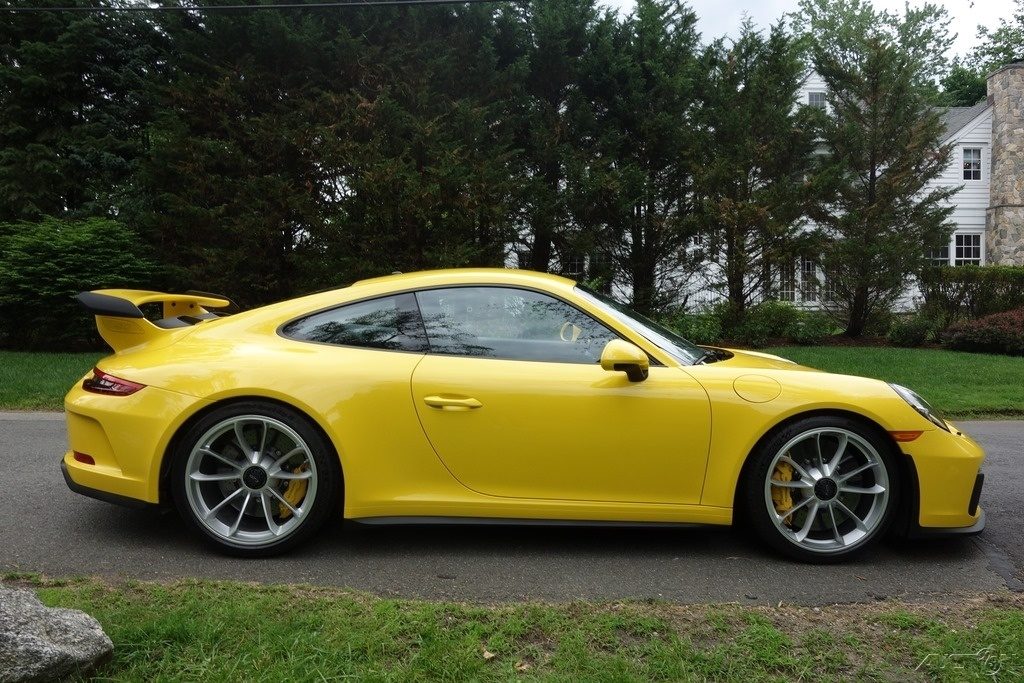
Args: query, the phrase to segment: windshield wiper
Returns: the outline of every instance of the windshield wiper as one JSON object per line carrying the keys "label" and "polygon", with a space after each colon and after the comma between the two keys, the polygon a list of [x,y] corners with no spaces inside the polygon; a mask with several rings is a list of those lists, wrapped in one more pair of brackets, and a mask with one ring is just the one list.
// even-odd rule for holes
{"label": "windshield wiper", "polygon": [[694,365],[698,365],[705,364],[710,361],[711,362],[718,360],[718,354],[716,350],[711,349],[707,349],[694,363]]}

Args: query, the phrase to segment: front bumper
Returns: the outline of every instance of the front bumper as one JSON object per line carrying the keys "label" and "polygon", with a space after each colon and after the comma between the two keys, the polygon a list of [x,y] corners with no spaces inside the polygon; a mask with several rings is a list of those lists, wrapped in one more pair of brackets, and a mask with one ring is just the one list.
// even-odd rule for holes
{"label": "front bumper", "polygon": [[927,528],[917,525],[913,525],[907,530],[906,537],[916,539],[924,539],[969,536],[980,534],[984,530],[986,522],[986,518],[984,510],[978,509],[977,520],[974,525],[968,527],[950,528]]}
{"label": "front bumper", "polygon": [[933,430],[925,433],[916,441],[900,444],[908,457],[908,468],[911,481],[907,490],[911,497],[909,510],[913,513],[907,521],[907,536],[962,535],[979,533],[984,529],[985,517],[979,506],[984,480],[980,469],[985,456],[981,447],[968,436],[951,425],[953,431]]}

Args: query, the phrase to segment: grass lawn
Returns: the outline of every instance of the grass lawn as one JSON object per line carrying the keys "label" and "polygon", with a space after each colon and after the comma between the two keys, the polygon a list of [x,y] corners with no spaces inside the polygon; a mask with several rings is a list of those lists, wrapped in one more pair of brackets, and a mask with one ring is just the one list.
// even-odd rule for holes
{"label": "grass lawn", "polygon": [[956,418],[1024,416],[1024,358],[984,354],[976,354],[941,350],[874,347],[843,347],[839,346],[807,347],[794,346],[765,349],[805,365],[832,372],[867,376],[898,383],[915,390],[946,416]]}
{"label": "grass lawn", "polygon": [[142,582],[112,584],[93,579],[62,581],[7,575],[8,580],[35,588],[46,605],[83,609],[98,619],[115,644],[114,659],[96,673],[104,680],[320,681],[325,680],[560,680],[564,681],[697,680],[924,680],[969,681],[1020,680],[1024,673],[1024,595],[1007,595],[956,599],[940,604],[880,603],[823,607],[678,606],[658,603],[562,604],[525,603],[489,606],[376,598],[339,589],[191,581],[166,584]]}
{"label": "grass lawn", "polygon": [[107,354],[99,353],[48,353],[0,351],[0,409],[29,409],[58,410],[62,408],[63,398],[72,385],[91,369],[97,360]]}

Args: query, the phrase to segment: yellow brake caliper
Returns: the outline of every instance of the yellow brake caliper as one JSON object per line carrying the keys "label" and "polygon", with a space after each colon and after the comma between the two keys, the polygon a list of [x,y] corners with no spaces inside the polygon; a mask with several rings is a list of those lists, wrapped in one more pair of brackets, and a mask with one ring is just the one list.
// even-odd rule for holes
{"label": "yellow brake caliper", "polygon": [[[792,509],[793,505],[793,501],[790,488],[776,486],[772,486],[771,493],[774,506],[777,513],[782,515]],[[783,482],[787,482],[792,481],[794,469],[788,462],[778,462],[775,467],[772,474],[772,480]],[[790,521],[788,515],[783,521],[787,525]]]}
{"label": "yellow brake caliper", "polygon": [[[307,479],[291,479],[288,485],[282,496],[292,507],[297,507],[299,503],[305,496],[307,489]],[[279,512],[279,517],[283,520],[291,516],[292,512],[287,506],[281,504]],[[307,464],[304,463],[292,471],[297,475],[307,469]]]}

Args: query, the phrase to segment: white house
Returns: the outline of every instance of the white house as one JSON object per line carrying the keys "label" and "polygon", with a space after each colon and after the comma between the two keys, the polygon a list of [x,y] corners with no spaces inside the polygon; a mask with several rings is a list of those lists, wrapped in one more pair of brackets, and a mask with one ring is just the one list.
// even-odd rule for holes
{"label": "white house", "polygon": [[[949,108],[943,112],[945,131],[943,143],[953,147],[950,164],[942,175],[929,184],[933,187],[961,187],[950,201],[953,207],[951,221],[955,227],[948,245],[929,254],[935,263],[953,266],[999,264],[1024,266],[1024,63],[1014,63],[997,70],[988,77],[988,97],[974,106]],[[809,257],[794,265],[792,279],[783,276],[779,291],[780,298],[809,306],[817,305],[827,282]],[[804,82],[799,93],[799,101],[808,105],[826,107],[826,85],[813,71]],[[910,290],[902,303],[905,307],[911,304],[918,292]]]}
{"label": "white house", "polygon": [[[947,245],[929,254],[935,263],[953,266],[1000,264],[1024,266],[1024,61],[1005,66],[988,76],[988,97],[974,106],[949,108],[942,113],[945,129],[943,143],[953,147],[950,163],[943,174],[929,185],[960,188],[951,199],[954,230]],[[805,255],[775,275],[772,295],[802,307],[818,308],[829,294],[829,284],[813,255]],[[696,273],[670,275],[663,284],[677,292],[676,301],[690,306],[713,303],[723,299],[723,294],[708,287],[709,282],[721,280],[718,266],[709,262],[698,268]],[[798,94],[800,104],[827,107],[826,84],[812,71],[804,81]],[[584,276],[587,260],[584,255],[567,255],[561,259],[560,272],[573,277]],[[914,306],[919,297],[916,287],[911,287],[896,305],[904,310]],[[507,263],[509,267],[523,266],[523,255],[512,253]],[[612,290],[626,299],[629,295],[628,286],[616,282]],[[690,248],[699,250],[703,245],[695,244]]]}

